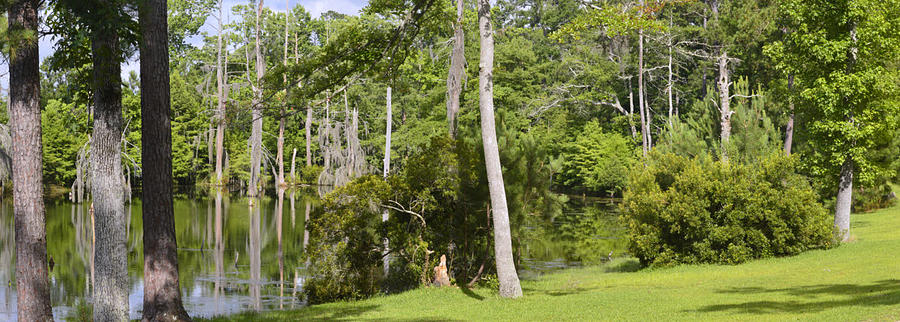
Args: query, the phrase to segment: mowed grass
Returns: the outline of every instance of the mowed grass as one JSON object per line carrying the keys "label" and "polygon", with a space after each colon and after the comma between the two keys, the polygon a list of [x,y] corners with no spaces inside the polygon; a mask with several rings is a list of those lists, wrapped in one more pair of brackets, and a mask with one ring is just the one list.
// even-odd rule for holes
{"label": "mowed grass", "polygon": [[690,265],[661,269],[626,272],[635,266],[634,260],[620,259],[604,266],[570,269],[522,282],[524,299],[501,299],[493,289],[424,288],[395,295],[378,297],[362,301],[325,304],[296,310],[257,314],[253,313],[218,318],[213,321],[239,320],[263,321],[272,320],[550,320],[630,320],[634,321],[677,320],[765,320],[852,321],[857,320],[900,321],[900,206],[853,216],[851,232],[856,241],[828,250],[815,250],[794,257],[760,260],[734,266]]}

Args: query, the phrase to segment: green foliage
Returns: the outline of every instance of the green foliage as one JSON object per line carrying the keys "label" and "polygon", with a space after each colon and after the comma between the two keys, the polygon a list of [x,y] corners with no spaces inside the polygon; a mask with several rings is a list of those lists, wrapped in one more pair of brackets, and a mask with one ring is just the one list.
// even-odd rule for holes
{"label": "green foliage", "polygon": [[710,263],[735,264],[758,258],[793,255],[812,248],[831,245],[831,230],[825,208],[817,201],[818,197],[803,177],[797,174],[797,159],[774,154],[753,164],[716,162],[707,157],[691,159],[671,154],[654,154],[646,167],[636,170],[630,178],[630,184],[624,195],[622,216],[628,228],[630,240],[629,249],[644,265],[660,265]]}
{"label": "green foliage", "polygon": [[75,162],[79,151],[89,141],[89,136],[82,132],[82,125],[86,123],[87,115],[77,111],[74,104],[66,104],[56,100],[50,100],[42,112],[42,158],[43,176],[46,183],[53,183],[65,186],[69,185],[74,181],[76,174]]}
{"label": "green foliage", "polygon": [[818,178],[832,178],[824,182],[836,190],[839,168],[847,161],[852,161],[856,170],[854,180],[866,186],[872,185],[886,165],[874,163],[868,152],[880,146],[886,145],[897,126],[898,105],[897,100],[900,90],[897,85],[900,75],[894,63],[900,59],[900,15],[896,14],[900,1],[890,0],[792,1],[780,2],[781,18],[789,31],[783,39],[767,47],[766,52],[783,72],[796,75],[798,108],[806,118],[805,128],[809,131],[809,145],[804,154],[808,156],[810,172]]}
{"label": "green foliage", "polygon": [[587,123],[576,137],[574,141],[564,146],[562,170],[559,180],[567,185],[584,188],[591,191],[613,194],[621,191],[625,187],[628,170],[637,164],[635,150],[629,139],[615,133],[604,133],[596,120]]}
{"label": "green foliage", "polygon": [[370,296],[376,293],[378,289],[376,278],[381,271],[378,264],[381,263],[381,252],[376,230],[380,222],[379,209],[380,202],[385,199],[390,187],[383,179],[371,175],[360,178],[328,194],[324,202],[325,211],[311,221],[310,240],[307,255],[310,260],[310,272],[312,276],[303,287],[310,304],[314,304],[345,299],[357,299]]}
{"label": "green foliage", "polygon": [[759,89],[754,92],[749,90],[749,81],[745,78],[740,78],[734,86],[736,98],[733,102],[731,123],[732,129],[729,141],[723,148],[720,138],[721,127],[719,113],[715,104],[717,95],[712,88],[708,89],[705,99],[694,102],[691,112],[672,120],[672,124],[660,139],[657,149],[664,153],[672,153],[689,157],[699,157],[707,154],[721,155],[722,148],[726,149],[729,160],[745,163],[753,163],[779,150],[781,146],[781,135],[766,112],[770,103],[769,92]]}

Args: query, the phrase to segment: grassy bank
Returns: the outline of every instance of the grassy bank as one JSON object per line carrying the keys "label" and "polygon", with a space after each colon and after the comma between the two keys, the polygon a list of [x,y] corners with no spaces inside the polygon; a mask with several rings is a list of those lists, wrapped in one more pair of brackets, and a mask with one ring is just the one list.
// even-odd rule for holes
{"label": "grassy bank", "polygon": [[636,265],[633,261],[619,260],[605,266],[566,270],[531,281],[523,281],[524,298],[515,300],[501,299],[490,289],[425,288],[397,295],[374,298],[370,300],[320,305],[293,311],[247,314],[220,318],[216,320],[482,320],[823,320],[836,321],[859,320],[900,320],[900,205],[889,208],[871,213],[854,214],[852,229],[855,241],[833,249],[812,251],[793,257],[762,260],[735,266],[689,266],[629,272]]}

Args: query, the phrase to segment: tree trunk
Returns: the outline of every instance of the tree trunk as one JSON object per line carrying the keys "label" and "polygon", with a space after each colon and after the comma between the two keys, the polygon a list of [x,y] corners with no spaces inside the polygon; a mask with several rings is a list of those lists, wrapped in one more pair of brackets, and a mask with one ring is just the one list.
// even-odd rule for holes
{"label": "tree trunk", "polygon": [[718,59],[719,78],[717,84],[719,88],[720,107],[720,135],[722,160],[728,160],[727,147],[731,132],[731,117],[733,112],[730,108],[730,81],[727,67],[728,61],[728,57],[727,52],[723,49],[721,54]]}
{"label": "tree trunk", "polygon": [[224,31],[223,20],[223,1],[219,0],[218,5],[219,12],[218,23],[219,23],[217,53],[217,85],[218,109],[215,118],[216,124],[216,139],[215,143],[216,157],[216,163],[215,167],[216,177],[215,185],[220,186],[224,184],[223,179],[224,140],[226,104],[225,87],[227,84],[227,75],[226,70],[227,66],[223,62],[223,52],[223,39],[222,35]]}
{"label": "tree trunk", "polygon": [[121,156],[121,143],[123,122],[121,100],[120,58],[118,33],[114,28],[100,27],[92,33],[93,82],[94,94],[94,127],[91,143],[92,191],[95,220],[96,245],[95,250],[96,281],[93,299],[94,321],[127,321],[129,316],[129,289],[127,271],[127,239]]}
{"label": "tree trunk", "polygon": [[[642,153],[645,158],[648,154],[650,149],[649,142],[649,129],[647,117],[647,111],[645,110],[643,74],[643,57],[644,51],[643,47],[644,39],[644,33],[643,29],[639,29],[638,62],[638,101],[641,125],[642,143]],[[643,1],[641,1],[639,6],[643,7]]]}
{"label": "tree trunk", "polygon": [[522,292],[515,266],[512,253],[510,224],[495,127],[493,99],[493,65],[494,47],[493,32],[490,14],[490,0],[478,0],[478,8],[480,41],[479,105],[480,109],[483,145],[493,214],[495,258],[500,286],[499,292],[501,297],[513,298],[522,297]]}
{"label": "tree trunk", "polygon": [[257,312],[262,309],[261,300],[261,289],[262,285],[261,262],[261,212],[262,204],[250,205],[250,219],[248,251],[250,266],[250,273],[249,294],[252,301],[252,308]]}
{"label": "tree trunk", "polygon": [[793,95],[792,91],[794,76],[792,74],[788,76],[788,81],[789,103],[790,114],[785,133],[786,133],[784,145],[784,150],[787,156],[791,155],[795,116],[794,111]]}
{"label": "tree trunk", "polygon": [[264,63],[262,58],[260,38],[261,37],[260,22],[264,1],[260,0],[256,14],[255,40],[256,72],[256,84],[254,87],[254,97],[252,101],[252,126],[250,140],[251,153],[250,178],[248,193],[250,197],[258,197],[259,187],[262,150],[262,128],[263,124],[262,115],[262,80],[264,72]]}
{"label": "tree trunk", "polygon": [[312,110],[311,106],[307,106],[305,124],[306,162],[307,167],[312,167],[311,144],[311,137],[312,115]]}
{"label": "tree trunk", "polygon": [[464,66],[465,62],[464,51],[464,42],[463,21],[464,15],[463,4],[463,0],[457,0],[457,19],[454,25],[454,31],[453,46],[451,56],[451,62],[448,75],[447,84],[448,95],[447,106],[447,115],[450,137],[455,139],[457,123],[456,117],[460,108],[460,96],[462,88],[462,78],[464,75]]}
{"label": "tree trunk", "polygon": [[140,57],[142,136],[142,157],[144,170],[143,197],[143,224],[144,266],[144,286],[143,321],[155,321],[190,320],[182,304],[180,289],[172,191],[172,156],[171,143],[169,61],[167,37],[167,0],[147,0],[139,6],[139,18],[142,34]]}
{"label": "tree trunk", "polygon": [[[673,60],[673,47],[671,33],[667,37],[668,53],[668,63],[667,67],[668,71],[667,89],[668,103],[668,124],[670,128],[672,127],[673,111],[673,72],[672,68]],[[672,19],[670,15],[670,22],[669,26],[671,31],[672,25]]]}
{"label": "tree trunk", "polygon": [[[386,129],[385,136],[386,134],[385,154],[383,162],[383,177],[386,179],[390,171],[391,134],[392,130],[392,88],[388,85],[386,95]],[[389,265],[390,261],[388,256],[389,250],[389,242],[386,237],[384,240],[383,265],[383,270],[386,277],[389,272]],[[384,209],[382,213],[382,221],[385,222],[389,220],[389,213],[387,209]]]}
{"label": "tree trunk", "polygon": [[633,88],[630,78],[627,81],[629,92],[629,123],[633,139],[635,139],[637,134],[634,123],[633,118],[634,107]]}
{"label": "tree trunk", "polygon": [[282,187],[286,186],[285,182],[284,169],[284,141],[285,121],[284,117],[285,113],[284,109],[282,107],[279,119],[279,131],[277,139],[277,156],[278,176],[277,180],[278,184],[278,187]]}
{"label": "tree trunk", "polygon": [[295,167],[296,156],[297,150],[295,147],[293,150],[292,156],[291,169],[290,175],[292,182],[292,184],[295,184],[296,180]]}
{"label": "tree trunk", "polygon": [[[15,227],[17,313],[18,321],[53,321],[50,297],[50,284],[48,275],[45,213],[43,197],[42,174],[42,158],[39,57],[37,40],[33,42],[20,42],[14,45],[16,49],[15,55],[9,58],[10,88],[10,102],[9,109],[12,143],[12,161],[13,203]],[[9,31],[20,30],[29,30],[37,38],[39,1],[33,0],[14,1],[8,10],[9,24]]]}
{"label": "tree trunk", "polygon": [[[279,170],[277,179],[278,187],[282,187],[286,186],[284,172],[284,141],[285,119],[285,109],[282,105],[280,109],[279,120],[279,132],[277,140],[277,162]],[[287,67],[289,34],[288,31],[290,11],[289,1],[285,0],[286,7],[285,16],[284,51],[283,64],[285,68]],[[285,73],[283,81],[287,85],[287,75]],[[286,85],[286,97],[289,92],[289,86]]]}
{"label": "tree trunk", "polygon": [[834,223],[834,228],[835,240],[845,242],[849,240],[850,236],[850,216],[852,200],[852,195],[854,168],[854,164],[851,157],[848,156],[841,168],[839,187],[836,201]]}

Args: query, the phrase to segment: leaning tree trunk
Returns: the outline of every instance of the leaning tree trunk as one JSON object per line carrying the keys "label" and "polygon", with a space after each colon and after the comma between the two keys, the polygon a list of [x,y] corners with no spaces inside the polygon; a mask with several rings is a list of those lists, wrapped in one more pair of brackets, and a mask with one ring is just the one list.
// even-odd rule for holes
{"label": "leaning tree trunk", "polygon": [[482,135],[489,189],[493,214],[495,259],[500,287],[499,293],[503,297],[514,298],[523,296],[512,253],[510,224],[498,147],[494,118],[492,70],[493,66],[494,46],[493,33],[490,14],[490,0],[478,0],[479,31],[481,40],[480,57],[479,90],[479,103],[481,118]]}
{"label": "leaning tree trunk", "polygon": [[121,156],[121,144],[123,121],[121,99],[121,73],[118,31],[110,27],[99,27],[92,35],[93,84],[94,90],[94,127],[91,141],[92,193],[95,218],[95,233],[96,245],[95,252],[96,282],[93,297],[94,321],[127,321],[129,316],[127,263],[126,226]]}
{"label": "leaning tree trunk", "polygon": [[[12,141],[12,158],[13,203],[15,222],[17,314],[19,321],[49,321],[53,320],[50,297],[50,284],[48,276],[46,233],[42,178],[42,159],[40,91],[39,56],[38,45],[36,41],[26,41],[15,44],[16,52],[9,60],[10,86],[10,100],[9,111]],[[39,22],[38,17],[39,1],[35,0],[14,1],[8,12],[9,22],[9,31],[26,30],[36,34]]]}
{"label": "leaning tree trunk", "polygon": [[142,157],[144,169],[143,196],[143,215],[144,277],[143,321],[191,320],[182,304],[180,289],[172,191],[172,165],[170,105],[169,60],[167,34],[167,0],[145,0],[139,7],[139,18],[142,34],[140,57],[142,140]]}
{"label": "leaning tree trunk", "polygon": [[262,128],[263,124],[262,115],[262,80],[264,72],[264,67],[262,58],[260,38],[260,18],[264,1],[260,0],[256,14],[255,40],[256,72],[256,84],[254,87],[254,97],[252,101],[252,126],[250,140],[251,153],[250,176],[250,181],[248,191],[249,197],[257,197],[259,187],[262,150]]}
{"label": "leaning tree trunk", "polygon": [[447,84],[448,95],[447,104],[447,117],[450,137],[454,139],[456,135],[457,123],[456,118],[460,108],[460,96],[462,89],[462,80],[464,73],[464,66],[465,62],[464,51],[464,43],[463,20],[464,15],[463,4],[463,0],[457,0],[457,19],[454,25],[455,31],[454,30],[453,47],[451,57],[451,62],[448,75]]}
{"label": "leaning tree trunk", "polygon": [[852,195],[854,168],[854,163],[849,155],[841,167],[839,186],[836,200],[834,226],[835,240],[845,242],[849,240],[850,236],[850,216],[852,200]]}
{"label": "leaning tree trunk", "polygon": [[225,87],[227,84],[227,74],[225,70],[227,67],[223,62],[223,52],[223,39],[222,35],[224,31],[222,11],[223,4],[223,0],[219,0],[218,4],[219,14],[218,21],[219,23],[217,53],[217,88],[218,108],[214,117],[216,124],[216,141],[215,139],[216,161],[215,169],[216,175],[216,180],[215,185],[223,185],[224,138],[225,125],[226,103]]}

